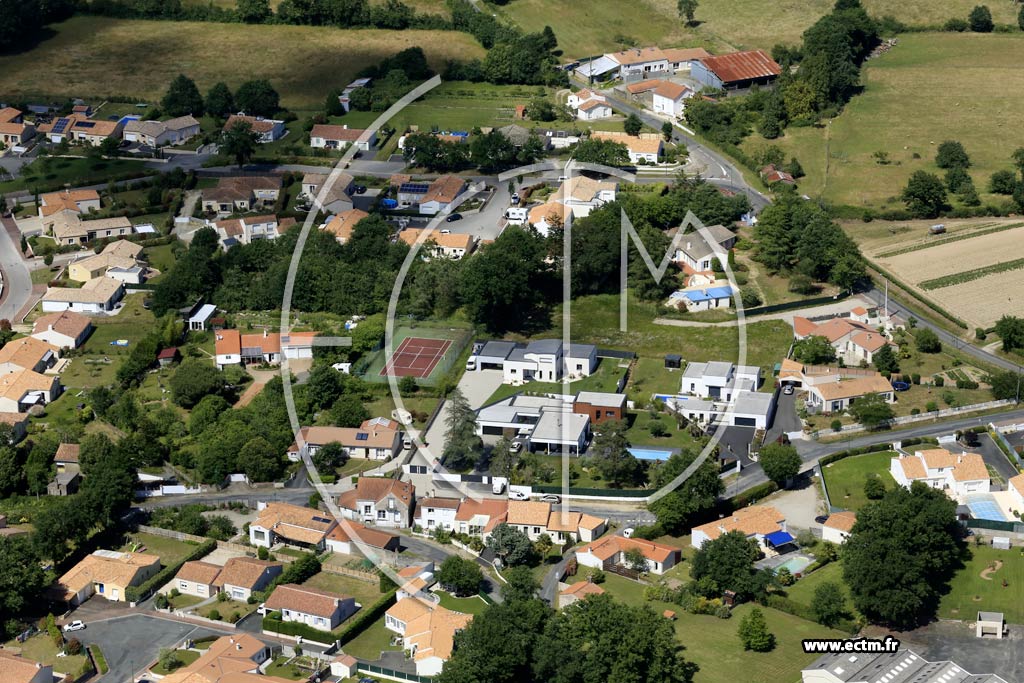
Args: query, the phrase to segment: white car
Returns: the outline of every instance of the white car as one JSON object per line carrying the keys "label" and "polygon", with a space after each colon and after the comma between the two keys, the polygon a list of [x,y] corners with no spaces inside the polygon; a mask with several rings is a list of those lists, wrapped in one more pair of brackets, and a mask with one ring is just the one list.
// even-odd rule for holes
{"label": "white car", "polygon": [[553,494],[547,494],[540,498],[541,502],[551,503],[553,504],[557,504],[561,502],[561,498],[557,495]]}
{"label": "white car", "polygon": [[793,385],[789,384],[787,384],[783,389],[783,394],[786,395],[791,395],[794,393],[794,389]]}
{"label": "white car", "polygon": [[626,538],[631,538],[634,532],[634,528],[630,527],[629,528],[625,528],[622,533],[622,536]]}
{"label": "white car", "polygon": [[64,625],[63,630],[65,632],[72,632],[80,630],[84,630],[86,626],[82,620],[76,620]]}
{"label": "white car", "polygon": [[517,453],[521,451],[523,445],[521,441],[513,441],[510,446],[509,450],[513,453]]}
{"label": "white car", "polygon": [[525,492],[517,490],[509,490],[508,495],[509,499],[516,500],[529,500],[529,496]]}

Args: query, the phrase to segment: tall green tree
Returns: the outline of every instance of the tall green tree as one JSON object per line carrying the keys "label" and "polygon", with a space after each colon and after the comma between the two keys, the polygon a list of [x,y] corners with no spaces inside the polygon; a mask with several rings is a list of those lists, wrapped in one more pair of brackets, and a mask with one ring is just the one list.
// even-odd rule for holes
{"label": "tall green tree", "polygon": [[437,573],[437,580],[445,589],[457,596],[477,595],[484,578],[481,568],[474,560],[451,555],[442,562]]}
{"label": "tall green tree", "polygon": [[222,133],[219,146],[223,153],[235,159],[239,169],[243,169],[245,165],[253,156],[260,142],[260,135],[252,129],[251,124],[247,121],[237,121]]}
{"label": "tall green tree", "polygon": [[826,337],[818,335],[812,335],[796,342],[793,347],[793,358],[801,363],[812,364],[827,364],[835,361],[836,357],[835,349]]}
{"label": "tall green tree", "polygon": [[628,450],[630,445],[626,435],[627,426],[624,421],[607,421],[602,423],[600,433],[595,436],[587,456],[605,480],[615,487],[638,483],[642,472],[642,465]]}
{"label": "tall green tree", "polygon": [[994,28],[994,24],[991,13],[987,5],[979,5],[974,7],[968,16],[968,21],[971,31],[975,32],[984,33],[992,32]]}
{"label": "tall green tree", "polygon": [[266,482],[273,481],[279,477],[283,470],[283,462],[280,452],[275,449],[273,445],[263,437],[256,437],[246,442],[239,452],[236,465],[236,469],[246,474],[250,481],[259,482]]}
{"label": "tall green tree", "polygon": [[46,578],[40,564],[40,559],[29,536],[0,536],[0,629],[8,636],[13,636],[9,627],[11,622],[23,618],[29,608],[40,604],[43,598],[42,594],[46,584]]}
{"label": "tall green tree", "polygon": [[699,4],[697,0],[678,0],[677,6],[678,12],[680,17],[685,19],[686,25],[693,25],[695,20],[695,13]]}
{"label": "tall green tree", "polygon": [[899,371],[899,360],[891,345],[886,344],[873,354],[873,362],[877,370],[884,375],[891,375]]}
{"label": "tall green tree", "polygon": [[[666,533],[675,534],[684,533],[699,514],[713,508],[718,498],[725,489],[715,457],[709,457],[680,484],[664,496],[649,505],[650,510],[657,516],[659,524]],[[659,489],[669,485],[694,462],[698,454],[695,449],[683,449],[658,466],[653,475],[654,486]]]}
{"label": "tall green tree", "polygon": [[995,333],[999,336],[1002,341],[1002,346],[1003,350],[1008,352],[1017,349],[1024,348],[1024,319],[1017,317],[1008,315],[1004,315],[996,322],[995,329]]}
{"label": "tall green tree", "polygon": [[623,130],[629,135],[638,136],[643,128],[643,123],[639,117],[634,113],[630,113],[626,118],[623,124]]}
{"label": "tall green tree", "polygon": [[740,531],[730,531],[713,540],[706,541],[694,556],[691,567],[691,577],[696,580],[706,579],[715,592],[719,594],[726,590],[734,591],[740,599],[748,599],[763,594],[764,586],[753,567],[753,562],[761,555],[756,541],[748,538]]}
{"label": "tall green tree", "polygon": [[770,443],[763,446],[759,454],[759,463],[768,478],[780,486],[784,486],[799,473],[802,461],[794,446],[775,443]]}
{"label": "tall green tree", "polygon": [[483,449],[483,441],[476,432],[476,414],[461,390],[455,389],[448,397],[448,414],[446,418],[446,432],[445,447],[441,459],[447,468],[458,470],[464,469],[473,465],[477,462]]}
{"label": "tall green tree", "polygon": [[893,488],[882,500],[868,503],[858,513],[857,522],[843,548],[843,573],[857,610],[873,622],[900,628],[910,628],[933,619],[944,584],[962,564],[964,548],[962,541],[963,530],[956,518],[956,502],[942,492],[915,481],[909,489]]}
{"label": "tall green tree", "polygon": [[543,319],[548,305],[547,295],[552,286],[552,277],[545,261],[547,252],[543,239],[538,235],[521,230],[510,230],[502,233],[496,240],[470,259],[463,267],[461,282],[467,313],[471,320],[483,326],[491,333],[526,330]]}
{"label": "tall green tree", "polygon": [[263,23],[272,16],[269,0],[237,0],[236,7],[236,12],[241,21],[252,24]]}
{"label": "tall green tree", "polygon": [[833,581],[826,581],[815,588],[811,604],[811,609],[817,621],[824,626],[833,627],[846,616],[845,597],[841,585]]}
{"label": "tall green tree", "polygon": [[959,168],[964,169],[970,167],[970,159],[964,147],[959,141],[951,140],[947,140],[939,144],[935,160],[937,167],[945,169]]}
{"label": "tall green tree", "polygon": [[486,541],[486,547],[492,551],[501,561],[503,566],[512,567],[532,563],[535,559],[535,552],[527,534],[503,522],[495,527]]}
{"label": "tall green tree", "polygon": [[280,110],[279,95],[267,79],[254,79],[242,83],[236,91],[234,98],[236,104],[240,110],[251,116],[262,116],[267,117],[272,116]]}
{"label": "tall green tree", "polygon": [[490,455],[489,470],[493,475],[510,478],[519,460],[518,454],[513,452],[511,448],[511,442],[508,438],[503,436],[496,443],[493,447]]}
{"label": "tall green tree", "polygon": [[915,171],[911,176],[901,196],[908,209],[915,217],[926,218],[935,218],[947,204],[947,192],[942,180],[935,175],[924,171]]}
{"label": "tall green tree", "polygon": [[875,430],[887,425],[894,416],[894,412],[890,404],[880,394],[870,393],[859,398],[849,406],[848,412],[860,423],[869,430]]}
{"label": "tall green tree", "polygon": [[742,618],[739,625],[738,634],[745,650],[751,650],[757,652],[766,652],[775,648],[775,636],[769,632],[766,619],[762,610],[755,607],[746,615]]}
{"label": "tall green tree", "polygon": [[[207,113],[213,116],[223,118],[236,111],[234,97],[229,87],[223,82],[218,82],[209,90],[204,101],[205,108]],[[240,0],[241,3],[246,0]]]}
{"label": "tall green tree", "polygon": [[169,383],[173,399],[177,404],[188,409],[195,405],[204,397],[211,394],[221,394],[225,389],[225,381],[222,373],[209,363],[194,359],[186,359],[177,368],[171,378]]}
{"label": "tall green tree", "polygon": [[201,116],[204,112],[204,104],[203,99],[194,81],[183,74],[179,74],[170,84],[167,91],[161,101],[161,111],[170,116],[182,116],[190,114],[197,117]]}

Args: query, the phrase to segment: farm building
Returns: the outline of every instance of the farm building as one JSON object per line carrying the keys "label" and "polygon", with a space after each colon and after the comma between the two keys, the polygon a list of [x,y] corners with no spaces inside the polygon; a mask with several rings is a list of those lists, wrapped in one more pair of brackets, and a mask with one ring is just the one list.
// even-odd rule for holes
{"label": "farm building", "polygon": [[781,73],[781,67],[764,50],[751,50],[704,58],[693,62],[691,68],[691,76],[700,83],[711,88],[729,90],[744,90],[756,85],[770,85]]}

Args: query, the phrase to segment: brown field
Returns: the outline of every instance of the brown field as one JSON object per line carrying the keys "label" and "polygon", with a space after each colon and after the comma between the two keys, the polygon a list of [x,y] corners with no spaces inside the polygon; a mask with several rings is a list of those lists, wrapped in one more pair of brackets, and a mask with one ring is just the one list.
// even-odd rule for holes
{"label": "brown field", "polygon": [[296,109],[321,106],[328,91],[349,81],[358,71],[410,46],[422,46],[435,70],[442,70],[446,60],[482,58],[484,50],[469,34],[447,31],[396,31],[272,25],[248,25],[188,22],[123,20],[82,15],[52,27],[56,34],[29,52],[0,58],[0,91],[6,98],[63,97],[101,98],[121,95],[157,101],[176,74],[185,73],[195,80],[202,93],[221,79],[233,87],[250,78],[268,78],[280,93],[282,105]]}
{"label": "brown field", "polygon": [[992,274],[967,282],[925,291],[918,285],[928,280],[1013,260],[1024,258],[1024,226],[1020,219],[991,219],[944,220],[947,230],[945,234],[932,236],[928,232],[928,227],[937,221],[913,221],[894,223],[877,221],[870,223],[848,222],[843,227],[855,239],[866,256],[911,288],[921,298],[932,301],[972,326],[989,327],[1004,314],[1024,315],[1024,269]]}

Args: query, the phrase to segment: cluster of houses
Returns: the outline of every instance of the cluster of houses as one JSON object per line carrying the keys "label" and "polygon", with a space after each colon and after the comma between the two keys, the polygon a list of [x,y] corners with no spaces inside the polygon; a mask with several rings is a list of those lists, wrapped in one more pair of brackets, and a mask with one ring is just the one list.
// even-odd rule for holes
{"label": "cluster of houses", "polygon": [[895,402],[895,391],[890,381],[876,371],[859,368],[807,365],[787,358],[782,361],[778,378],[781,386],[789,385],[806,393],[805,402],[809,410],[824,414],[843,413],[859,398],[874,394],[881,396],[888,403]]}
{"label": "cluster of houses", "polygon": [[891,341],[891,323],[875,309],[868,309],[862,306],[858,306],[852,309],[848,317],[832,317],[820,322],[799,316],[793,318],[794,339],[800,340],[815,336],[824,338],[833,346],[837,357],[847,365],[869,364],[873,362],[875,353],[885,346],[891,347],[895,352],[899,347]]}
{"label": "cluster of houses", "polygon": [[566,180],[541,204],[528,208],[510,209],[508,215],[510,224],[523,224],[528,223],[543,236],[548,236],[552,228],[560,228],[573,219],[586,217],[594,210],[605,204],[615,201],[618,190],[618,183],[613,179],[600,180],[580,175],[575,175]]}
{"label": "cluster of houses", "polygon": [[676,49],[663,49],[656,47],[639,47],[606,54],[580,65],[575,71],[579,76],[592,82],[618,80],[628,83],[655,78],[666,80],[679,72],[687,72],[688,77],[703,87],[716,90],[743,91],[756,85],[763,86],[772,84],[781,75],[781,68],[764,50],[749,50],[714,56],[702,48]]}
{"label": "cluster of houses", "polygon": [[68,266],[68,279],[82,285],[69,287],[49,287],[41,299],[41,308],[44,313],[58,313],[66,311],[88,314],[99,314],[112,312],[124,295],[126,286],[142,284],[150,273],[149,266],[141,257],[143,249],[140,245],[122,239],[107,244],[101,252],[71,262]]}
{"label": "cluster of houses", "polygon": [[772,422],[776,406],[774,393],[759,390],[762,386],[762,372],[759,366],[740,366],[724,361],[705,362],[692,362],[686,365],[680,381],[680,390],[678,394],[660,396],[668,409],[689,420],[702,425],[717,425],[722,424],[733,427],[749,427],[766,430]]}

